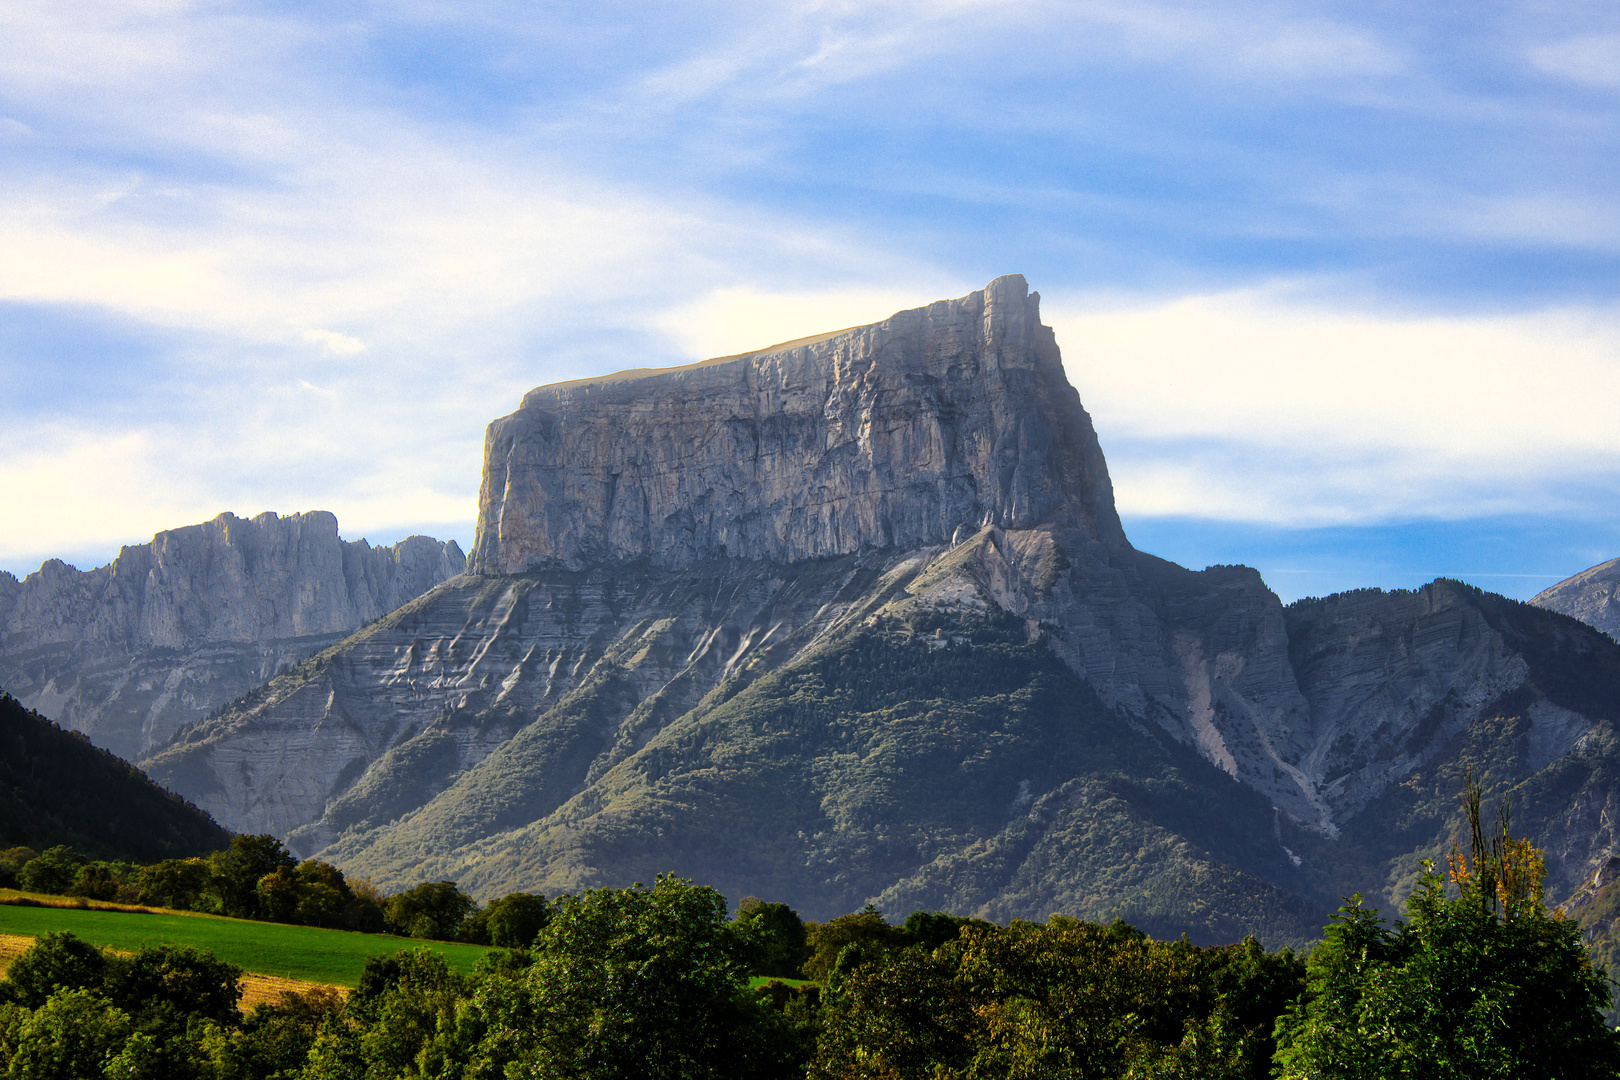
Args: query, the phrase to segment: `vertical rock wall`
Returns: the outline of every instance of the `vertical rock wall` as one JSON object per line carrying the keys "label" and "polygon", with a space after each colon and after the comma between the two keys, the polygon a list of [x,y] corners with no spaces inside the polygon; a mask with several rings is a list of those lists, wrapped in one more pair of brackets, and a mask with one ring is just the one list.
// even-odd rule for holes
{"label": "vertical rock wall", "polygon": [[1068,527],[1108,544],[1125,545],[1106,466],[1091,421],[1065,376],[1052,330],[1040,323],[1039,298],[1018,275],[995,279],[981,292],[897,314],[880,323],[677,369],[630,372],[534,389],[516,412],[489,425],[477,539],[468,564],[473,573],[516,573],[551,567],[577,569],[606,560],[646,558],[660,567],[682,567],[713,556],[782,562],[942,543],[987,524],[1023,529],[1041,525]]}

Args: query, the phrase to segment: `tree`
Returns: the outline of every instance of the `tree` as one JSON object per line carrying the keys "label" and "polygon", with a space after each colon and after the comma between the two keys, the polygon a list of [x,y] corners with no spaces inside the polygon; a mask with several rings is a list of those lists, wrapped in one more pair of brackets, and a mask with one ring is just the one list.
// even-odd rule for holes
{"label": "tree", "polygon": [[1407,906],[1408,921],[1392,930],[1360,905],[1359,896],[1346,905],[1308,963],[1310,998],[1280,1022],[1278,1059],[1284,1078],[1322,1077],[1331,1080],[1402,1080],[1499,1077],[1526,1080],[1613,1077],[1620,1068],[1620,1049],[1601,1017],[1609,998],[1606,979],[1593,968],[1581,944],[1579,925],[1543,905],[1541,855],[1528,841],[1511,838],[1505,801],[1489,840],[1480,818],[1481,785],[1470,775],[1463,796],[1470,834],[1470,856],[1454,848],[1449,874],[1457,895],[1448,896],[1445,880],[1428,864]]}
{"label": "tree", "polygon": [[793,909],[782,903],[768,903],[749,896],[740,903],[734,925],[749,946],[748,963],[752,974],[785,978],[796,978],[807,957],[807,933],[805,925]]}
{"label": "tree", "polygon": [[424,1047],[437,1033],[441,1017],[447,1020],[454,1014],[459,1000],[466,996],[466,981],[449,969],[444,957],[425,948],[400,952],[389,958],[377,957],[368,961],[357,989],[353,1015],[365,1025],[359,1034],[359,1052],[368,1067],[368,1074],[404,1075],[413,1065]]}
{"label": "tree", "polygon": [[550,907],[544,896],[519,892],[510,894],[490,904],[487,925],[489,943],[500,948],[522,949],[531,947],[540,931],[550,919]]}
{"label": "tree", "polygon": [[847,1078],[906,1080],[959,1076],[974,1054],[973,1036],[980,1025],[973,1008],[975,1001],[957,976],[959,956],[944,956],[915,949],[895,950],[844,978],[823,1014],[821,1035],[809,1075],[824,1080]]}
{"label": "tree", "polygon": [[255,909],[259,917],[269,921],[286,923],[296,921],[294,916],[299,900],[300,884],[291,868],[279,867],[258,879],[255,888],[256,898]]}
{"label": "tree", "polygon": [[385,920],[389,931],[402,936],[434,940],[454,940],[463,921],[476,906],[472,898],[458,889],[453,881],[441,881],[422,884],[389,898],[385,910]]}
{"label": "tree", "polygon": [[386,896],[366,878],[345,879],[352,898],[344,917],[344,928],[369,933],[382,933],[386,928]]}
{"label": "tree", "polygon": [[242,1024],[240,1038],[222,1048],[223,1067],[218,1070],[223,1078],[292,1077],[304,1066],[322,1025],[337,1023],[343,1001],[333,990],[317,989],[301,994],[284,991],[276,1001],[258,1005]]}
{"label": "tree", "polygon": [[98,861],[87,864],[79,868],[74,880],[66,891],[68,895],[84,897],[91,899],[109,901],[115,899],[123,882],[122,876],[115,867],[105,862]]}
{"label": "tree", "polygon": [[942,945],[957,939],[964,926],[975,926],[989,929],[993,924],[978,918],[954,916],[941,911],[915,911],[904,920],[903,927],[910,942],[919,945],[927,951],[932,951]]}
{"label": "tree", "polygon": [[215,885],[226,914],[250,919],[260,915],[257,887],[260,880],[279,869],[292,869],[297,862],[286,850],[280,840],[268,834],[231,836],[230,847],[209,857]]}
{"label": "tree", "polygon": [[[658,1080],[791,1076],[793,1038],[779,1015],[759,1005],[748,992],[743,946],[726,920],[726,903],[717,892],[666,874],[650,888],[600,889],[561,899],[538,939],[535,962],[523,973],[527,994],[516,998],[531,1018],[526,1040],[512,1072],[545,1080],[612,1080],[629,1075]],[[511,1030],[513,1024],[492,1016],[491,1030]]]}
{"label": "tree", "polygon": [[862,911],[830,920],[825,923],[813,923],[806,928],[808,956],[802,967],[804,977],[822,982],[831,975],[841,953],[850,946],[859,946],[864,955],[874,958],[891,949],[903,947],[910,942],[905,930],[887,924],[880,912],[869,905]]}
{"label": "tree", "polygon": [[227,1026],[239,1023],[242,969],[189,946],[146,946],[127,957],[114,957],[107,965],[104,976],[105,996],[140,1022],[150,1014],[161,1012],[182,1017],[202,1017]]}
{"label": "tree", "polygon": [[80,866],[84,861],[70,846],[58,845],[47,850],[23,866],[17,875],[18,884],[25,890],[53,894],[65,893],[75,880]]}
{"label": "tree", "polygon": [[846,945],[833,971],[812,1076],[830,1080],[924,1080],[1050,1077],[1098,1078],[1197,1077],[1201,1080],[1245,1080],[1251,1073],[1243,1042],[1246,1032],[1234,1018],[1240,1002],[1219,997],[1211,974],[1227,959],[1183,942],[1159,943],[1120,921],[1107,926],[1054,915],[1046,924],[1015,922],[1006,928],[971,923],[931,952],[919,945],[891,950],[850,969],[844,959],[862,944]]}
{"label": "tree", "polygon": [[14,887],[17,883],[17,873],[31,860],[37,857],[39,853],[33,849],[25,846],[16,846],[0,852],[0,887]]}
{"label": "tree", "polygon": [[207,898],[213,886],[213,875],[207,862],[197,858],[162,860],[140,870],[136,883],[140,902],[184,910],[201,910],[207,906]]}
{"label": "tree", "polygon": [[132,1031],[129,1017],[90,989],[62,988],[31,1012],[14,1009],[6,1015],[6,1029],[0,1037],[10,1063],[5,1076],[19,1080],[82,1080],[103,1075],[105,1067],[123,1046]]}

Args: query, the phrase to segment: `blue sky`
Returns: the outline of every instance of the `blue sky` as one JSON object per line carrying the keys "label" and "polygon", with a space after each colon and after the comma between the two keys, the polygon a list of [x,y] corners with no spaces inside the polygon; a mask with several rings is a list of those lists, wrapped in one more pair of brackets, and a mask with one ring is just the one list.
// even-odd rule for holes
{"label": "blue sky", "polygon": [[23,574],[51,555],[92,566],[157,530],[233,511],[332,509],[347,536],[386,541],[418,530],[470,541],[484,425],[536,384],[626,367],[678,363],[885,316],[1020,271],[1036,289],[1105,445],[1127,530],[1139,546],[1185,563],[1250,562],[1284,598],[1457,575],[1518,597],[1620,552],[1620,9],[1611,3],[948,3],[436,4],[18,3],[0,9],[0,568]]}

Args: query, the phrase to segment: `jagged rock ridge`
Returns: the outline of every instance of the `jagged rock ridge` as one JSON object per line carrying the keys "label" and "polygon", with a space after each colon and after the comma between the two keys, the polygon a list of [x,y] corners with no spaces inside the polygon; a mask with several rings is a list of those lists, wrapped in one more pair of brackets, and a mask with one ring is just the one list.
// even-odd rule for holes
{"label": "jagged rock ridge", "polygon": [[[1608,697],[1564,694],[1570,671],[1592,673],[1620,656],[1613,643],[1566,619],[1443,581],[1409,594],[1368,591],[1287,607],[1245,566],[1191,571],[1132,549],[1120,529],[1102,450],[1022,278],[1001,278],[982,292],[851,330],[684,368],[539,388],[488,433],[478,535],[466,575],[397,612],[147,759],[148,770],[237,829],[271,831],[390,886],[452,876],[484,893],[621,883],[671,868],[827,916],[872,899],[1013,917],[1130,911],[1160,931],[1210,938],[1259,926],[1299,939],[1344,892],[1397,896],[1404,866],[1441,845],[1456,757],[1494,725],[1512,728],[1512,783],[1525,782],[1597,749],[1616,712]],[[1613,855],[1605,833],[1563,843],[1551,865],[1555,899]],[[861,678],[863,663],[893,672],[881,683]]]}
{"label": "jagged rock ridge", "polygon": [[85,572],[53,559],[21,581],[0,572],[0,684],[26,705],[90,736],[98,745],[131,759],[165,740],[179,725],[198,720],[285,668],[464,570],[465,560],[457,544],[417,535],[385,548],[340,540],[336,516],[318,511],[280,517],[266,512],[248,520],[225,513],[206,523],[161,532],[148,544],[124,546],[113,563]]}

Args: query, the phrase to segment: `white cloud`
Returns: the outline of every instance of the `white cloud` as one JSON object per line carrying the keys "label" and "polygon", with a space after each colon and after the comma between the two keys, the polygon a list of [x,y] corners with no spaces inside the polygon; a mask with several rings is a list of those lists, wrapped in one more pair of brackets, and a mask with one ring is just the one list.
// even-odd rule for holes
{"label": "white cloud", "polygon": [[1120,59],[1195,68],[1224,80],[1362,79],[1399,73],[1409,65],[1408,57],[1369,28],[1298,10],[1302,5],[1253,2],[1216,6],[1160,0],[1048,0],[1044,2],[899,0],[873,4],[818,3],[752,6],[735,34],[647,79],[642,88],[654,95],[711,96],[733,85],[750,96],[803,95],[901,70],[937,69],[945,56],[955,56],[951,69],[989,64],[1019,71],[1032,62],[1046,68],[1060,57],[1069,64]]}
{"label": "white cloud", "polygon": [[1328,310],[1299,304],[1277,290],[1182,298],[1149,306],[1048,309],[1074,382],[1102,435],[1122,510],[1144,514],[1184,514],[1287,524],[1319,524],[1567,509],[1568,491],[1586,478],[1611,473],[1620,453],[1620,429],[1613,422],[1613,402],[1620,399],[1620,320],[1615,313],[1566,309],[1503,317],[1403,317]]}
{"label": "white cloud", "polygon": [[1577,37],[1532,48],[1529,53],[1531,64],[1543,71],[1577,83],[1603,88],[1620,88],[1620,33]]}
{"label": "white cloud", "polygon": [[911,290],[892,287],[783,293],[744,286],[719,289],[698,300],[663,313],[656,320],[656,326],[679,342],[683,351],[695,359],[732,355],[834,330],[879,322],[897,311],[914,308],[928,302],[919,297],[939,298],[961,295],[976,286],[921,284]]}
{"label": "white cloud", "polygon": [[351,356],[365,350],[367,345],[356,337],[328,330],[310,329],[304,332],[305,340],[321,346],[327,354],[335,356]]}
{"label": "white cloud", "polygon": [[[160,470],[161,451],[149,434],[137,431],[110,435],[57,428],[30,431],[27,438],[0,439],[7,463],[0,471],[0,507],[5,507],[9,528],[0,531],[0,565],[22,570],[56,553],[103,549],[110,558],[120,543],[137,542],[162,529],[215,516],[210,503],[180,481],[153,487],[151,480]],[[50,447],[48,451],[29,450],[30,445]]]}
{"label": "white cloud", "polygon": [[[1580,512],[1620,459],[1620,427],[1613,424],[1613,402],[1620,399],[1620,313],[1569,308],[1502,317],[1417,317],[1331,309],[1299,301],[1297,291],[1280,287],[1152,302],[1084,301],[1048,294],[1043,307],[1065,353],[1067,369],[1102,437],[1120,507],[1126,514],[1192,516],[1299,527],[1518,513]],[[667,311],[656,322],[693,358],[734,354],[828,330],[878,321],[930,298],[961,295],[974,286],[936,280],[904,290],[877,288],[792,292],[730,287]]]}
{"label": "white cloud", "polygon": [[[160,423],[141,413],[139,430],[55,429],[0,409],[0,513],[9,524],[0,555],[126,538],[231,510],[331,508],[350,530],[471,519],[483,426],[542,381],[728,353],[875,319],[984,284],[930,263],[935,253],[1010,237],[995,258],[1047,243],[1073,259],[1129,262],[1107,230],[1123,221],[1181,236],[1458,238],[1620,248],[1620,220],[1606,202],[1532,178],[1521,197],[1493,188],[1460,196],[1442,172],[1393,168],[1370,179],[1304,165],[1215,128],[1187,133],[1112,103],[1162,75],[1215,96],[1336,88],[1398,87],[1417,62],[1387,25],[1356,25],[1319,3],[995,0],[735,4],[616,67],[611,49],[582,87],[518,92],[471,119],[455,115],[452,80],[420,89],[367,67],[386,63],[388,8],[325,24],[233,5],[87,1],[0,5],[0,137],[0,301],[86,309],[164,328],[163,375],[189,397]],[[1125,308],[1053,308],[1047,306],[1101,430],[1127,508],[1267,520],[1342,520],[1521,503],[1545,478],[1607,467],[1617,446],[1599,416],[1614,395],[1612,319],[1570,311],[1503,320],[1403,320],[1308,309],[1276,293],[1237,293]],[[1161,170],[1210,170],[1211,198],[1165,196],[1149,173],[1140,188],[1025,174],[1016,149],[1032,134],[1076,153]],[[1611,38],[1584,38],[1538,49],[1533,61],[1566,77],[1600,83],[1614,72]],[[893,220],[864,198],[887,198],[883,136],[935,131],[941,154],[906,158]],[[1291,176],[1263,206],[1223,216],[1233,190],[1268,190],[1276,172]],[[780,193],[750,202],[750,183],[806,189],[803,212]],[[1011,151],[994,163],[970,146],[987,128]],[[511,71],[545,66],[539,47],[498,58]],[[1092,101],[1073,73],[1117,69]],[[1169,240],[1142,257],[1172,263],[1186,253]],[[1571,401],[1555,401],[1558,380],[1583,388]]]}

